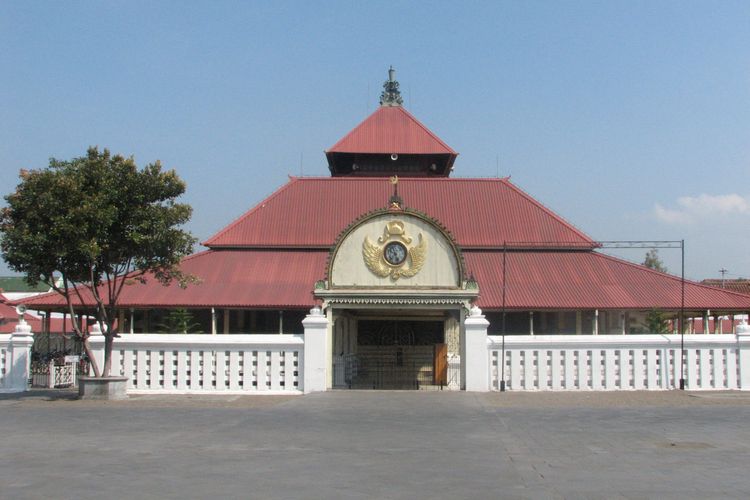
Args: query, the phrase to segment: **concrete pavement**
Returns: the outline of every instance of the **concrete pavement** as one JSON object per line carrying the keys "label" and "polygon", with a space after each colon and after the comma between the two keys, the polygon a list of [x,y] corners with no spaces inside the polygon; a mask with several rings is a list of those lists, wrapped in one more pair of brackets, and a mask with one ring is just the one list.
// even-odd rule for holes
{"label": "concrete pavement", "polygon": [[750,393],[623,392],[611,393],[492,393],[338,391],[301,396],[142,396],[119,402],[76,401],[64,393],[42,392],[0,396],[0,498],[320,498],[387,499],[454,498],[750,498]]}

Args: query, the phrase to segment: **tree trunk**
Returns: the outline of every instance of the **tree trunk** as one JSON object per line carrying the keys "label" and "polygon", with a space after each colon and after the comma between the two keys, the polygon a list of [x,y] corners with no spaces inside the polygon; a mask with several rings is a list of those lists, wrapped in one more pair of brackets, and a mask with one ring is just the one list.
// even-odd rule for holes
{"label": "tree trunk", "polygon": [[104,358],[103,377],[107,377],[110,376],[111,368],[111,356],[114,338],[112,334],[109,333],[105,335],[105,347]]}
{"label": "tree trunk", "polygon": [[89,361],[94,372],[94,377],[101,377],[101,372],[98,366],[98,364],[92,352],[87,338],[83,338],[83,345],[84,351]]}

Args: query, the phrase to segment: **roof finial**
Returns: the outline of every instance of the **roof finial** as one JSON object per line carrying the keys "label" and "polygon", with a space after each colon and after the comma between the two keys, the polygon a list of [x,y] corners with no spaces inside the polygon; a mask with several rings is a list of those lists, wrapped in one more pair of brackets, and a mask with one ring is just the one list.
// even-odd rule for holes
{"label": "roof finial", "polygon": [[398,194],[398,186],[399,180],[397,175],[390,177],[390,182],[393,186],[394,190],[393,194],[389,200],[389,208],[392,210],[401,210],[403,206],[403,200]]}
{"label": "roof finial", "polygon": [[395,71],[391,65],[388,72],[389,78],[383,85],[384,89],[380,98],[380,104],[383,106],[401,106],[403,102],[399,89],[399,84],[395,79]]}

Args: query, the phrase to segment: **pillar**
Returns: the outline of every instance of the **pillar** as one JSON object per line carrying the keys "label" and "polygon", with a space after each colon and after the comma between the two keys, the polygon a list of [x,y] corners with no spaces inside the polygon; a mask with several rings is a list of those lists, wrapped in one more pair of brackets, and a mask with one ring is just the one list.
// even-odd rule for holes
{"label": "pillar", "polygon": [[599,311],[597,308],[594,312],[593,322],[592,329],[593,335],[598,335],[599,331]]}
{"label": "pillar", "polygon": [[464,322],[464,334],[463,339],[465,356],[461,359],[465,369],[464,387],[466,391],[485,392],[489,390],[489,358],[487,342],[487,328],[489,324],[479,307],[473,306]]}
{"label": "pillar", "polygon": [[746,391],[750,390],[750,326],[744,320],[736,329],[736,335],[739,354],[739,379],[738,381],[739,389]]}
{"label": "pillar", "polygon": [[529,332],[532,337],[534,334],[534,313],[535,312],[531,311],[529,313]]}
{"label": "pillar", "polygon": [[[98,321],[95,321],[89,331],[89,344],[93,355],[100,370],[103,374],[104,366],[104,360],[105,340]],[[115,377],[120,373],[114,373]]]}
{"label": "pillar", "polygon": [[3,388],[5,392],[23,392],[28,390],[28,381],[30,377],[31,351],[33,343],[33,334],[30,326],[21,316],[19,322],[10,338],[10,343],[9,347],[10,355],[10,366],[6,366],[6,381]]}
{"label": "pillar", "polygon": [[327,386],[327,363],[326,340],[329,323],[328,318],[323,313],[320,307],[315,306],[302,322],[304,329],[303,388],[304,393],[308,393],[321,391],[325,391]]}
{"label": "pillar", "polygon": [[211,310],[211,334],[216,336],[217,332],[217,316],[216,311],[214,307],[212,307]]}
{"label": "pillar", "polygon": [[132,308],[130,308],[130,316],[129,333],[132,334],[134,333],[134,325],[135,321],[134,314],[134,309]]}
{"label": "pillar", "polygon": [[708,334],[709,332],[709,320],[710,310],[706,310],[703,316],[703,334]]}
{"label": "pillar", "polygon": [[124,333],[125,327],[125,314],[124,309],[119,309],[118,312],[118,323],[117,332],[120,333]]}

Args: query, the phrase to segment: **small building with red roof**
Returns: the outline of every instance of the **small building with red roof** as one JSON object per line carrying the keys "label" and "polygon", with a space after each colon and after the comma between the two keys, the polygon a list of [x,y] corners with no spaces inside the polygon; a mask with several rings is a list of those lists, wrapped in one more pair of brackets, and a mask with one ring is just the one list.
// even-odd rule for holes
{"label": "small building with red roof", "polygon": [[[482,307],[490,323],[489,334],[614,334],[645,333],[645,314],[657,309],[674,318],[683,306],[682,279],[601,253],[600,244],[505,178],[475,179],[450,177],[458,154],[404,108],[392,69],[385,84],[379,108],[325,152],[331,177],[295,177],[203,243],[208,249],[184,259],[181,268],[201,281],[186,288],[163,286],[155,280],[127,286],[121,297],[119,322],[123,332],[157,332],[169,310],[188,309],[205,333],[303,333],[302,320],[312,305],[321,305],[328,318],[328,386],[335,385],[336,369],[349,366],[344,361],[357,357],[359,367],[377,364],[418,367],[408,377],[418,377],[422,366],[438,364],[441,357],[459,357],[464,321],[471,305]],[[700,317],[707,311],[728,315],[750,312],[749,295],[692,282],[684,282],[684,309],[688,315]],[[47,295],[28,300],[33,309],[59,309],[63,304],[59,296]]]}

